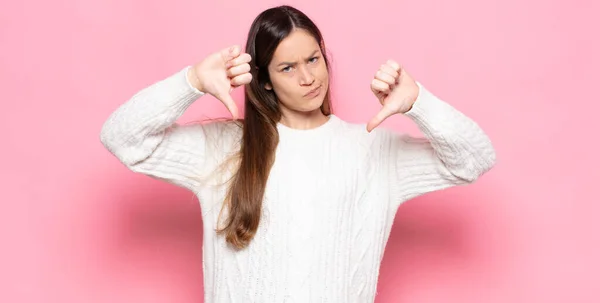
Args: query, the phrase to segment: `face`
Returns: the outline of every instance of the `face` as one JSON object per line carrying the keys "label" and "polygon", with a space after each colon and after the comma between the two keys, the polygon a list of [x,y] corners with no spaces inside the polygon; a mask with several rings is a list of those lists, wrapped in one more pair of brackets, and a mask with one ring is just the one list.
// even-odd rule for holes
{"label": "face", "polygon": [[319,111],[327,91],[329,83],[328,71],[321,51],[318,43],[313,36],[306,31],[298,29],[294,31],[279,44],[268,67],[271,83],[266,85],[265,89],[274,90],[280,102],[284,116],[288,112],[307,113],[315,111]]}

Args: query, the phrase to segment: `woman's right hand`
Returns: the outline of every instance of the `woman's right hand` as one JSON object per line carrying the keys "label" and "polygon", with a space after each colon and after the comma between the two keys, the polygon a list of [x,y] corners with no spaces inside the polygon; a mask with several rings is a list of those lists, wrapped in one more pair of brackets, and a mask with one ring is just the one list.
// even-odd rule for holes
{"label": "woman's right hand", "polygon": [[251,61],[250,55],[246,53],[241,53],[240,46],[232,46],[207,56],[206,58],[189,69],[188,76],[192,85],[202,92],[210,94],[223,103],[227,108],[234,119],[238,119],[238,109],[230,93],[235,88],[249,83],[252,79],[249,62]]}

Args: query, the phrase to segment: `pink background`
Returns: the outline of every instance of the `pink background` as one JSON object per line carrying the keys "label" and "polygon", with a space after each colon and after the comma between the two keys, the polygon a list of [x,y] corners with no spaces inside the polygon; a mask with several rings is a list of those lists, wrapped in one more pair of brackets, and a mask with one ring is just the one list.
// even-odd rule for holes
{"label": "pink background", "polygon": [[[384,259],[377,302],[503,302],[599,302],[600,214],[598,148],[598,72],[600,68],[598,36],[598,1],[557,1],[477,0],[364,1],[354,4],[312,1],[289,1],[309,14],[321,28],[332,56],[336,114],[352,122],[367,122],[380,107],[368,88],[375,71],[388,58],[397,59],[429,89],[478,121],[491,137],[498,151],[498,165],[475,184],[423,196],[401,206]],[[243,44],[249,24],[258,12],[280,1],[214,1],[111,1],[3,1],[0,6],[0,83],[2,95],[1,125],[4,131],[1,153],[0,302],[160,302],[181,303],[202,302],[201,229],[199,204],[189,192],[128,171],[103,148],[98,138],[101,125],[114,109],[141,88],[203,58],[208,53],[234,43]],[[185,114],[181,122],[228,114],[217,101],[208,97]],[[383,126],[416,133],[413,123],[397,115]],[[240,102],[241,89],[233,95]]]}

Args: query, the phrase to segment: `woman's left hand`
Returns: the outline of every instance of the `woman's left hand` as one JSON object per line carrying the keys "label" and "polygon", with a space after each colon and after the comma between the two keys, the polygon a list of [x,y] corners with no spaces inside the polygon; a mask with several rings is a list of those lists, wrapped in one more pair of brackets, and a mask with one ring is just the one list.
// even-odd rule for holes
{"label": "woman's left hand", "polygon": [[396,62],[392,60],[388,60],[385,64],[383,64],[377,72],[371,84],[371,90],[379,100],[383,107],[378,113],[367,125],[367,131],[370,132],[386,119],[391,116],[399,113],[403,114],[409,111],[419,95],[419,87],[414,79]]}

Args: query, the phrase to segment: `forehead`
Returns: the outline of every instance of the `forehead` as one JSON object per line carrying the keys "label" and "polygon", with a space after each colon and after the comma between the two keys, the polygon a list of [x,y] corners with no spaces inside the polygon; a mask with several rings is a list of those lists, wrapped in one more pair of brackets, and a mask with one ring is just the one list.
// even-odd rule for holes
{"label": "forehead", "polygon": [[280,42],[275,51],[273,57],[273,63],[277,64],[278,62],[285,61],[293,61],[303,59],[308,56],[313,52],[320,49],[316,39],[308,32],[302,29],[297,29]]}

